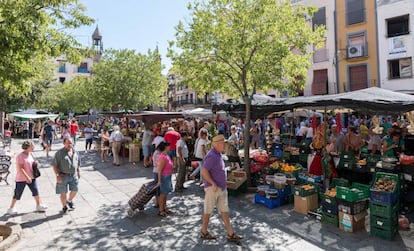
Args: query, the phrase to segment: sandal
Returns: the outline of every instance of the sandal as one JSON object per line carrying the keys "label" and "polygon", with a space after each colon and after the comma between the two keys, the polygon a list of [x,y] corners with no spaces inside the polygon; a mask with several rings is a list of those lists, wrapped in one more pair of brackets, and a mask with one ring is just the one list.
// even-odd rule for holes
{"label": "sandal", "polygon": [[161,211],[157,214],[162,217],[166,217],[167,215],[168,214],[164,211]]}
{"label": "sandal", "polygon": [[227,240],[230,241],[238,241],[242,239],[243,239],[243,237],[238,235],[234,233],[230,235],[227,235]]}
{"label": "sandal", "polygon": [[166,209],[165,212],[167,215],[174,214],[174,212],[168,209]]}
{"label": "sandal", "polygon": [[208,232],[205,233],[201,232],[200,233],[200,238],[202,239],[209,240],[213,240],[217,238],[218,237],[216,237],[212,235]]}

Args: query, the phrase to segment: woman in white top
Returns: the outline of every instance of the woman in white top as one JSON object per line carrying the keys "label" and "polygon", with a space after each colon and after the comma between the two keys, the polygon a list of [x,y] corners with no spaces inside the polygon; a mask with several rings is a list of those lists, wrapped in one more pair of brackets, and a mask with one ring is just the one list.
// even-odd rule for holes
{"label": "woman in white top", "polygon": [[199,136],[195,143],[195,150],[194,152],[195,160],[198,161],[198,166],[193,172],[190,177],[193,178],[199,173],[200,173],[205,155],[207,154],[208,148],[208,143],[209,143],[207,138],[208,134],[208,132],[206,129],[202,128],[199,132]]}

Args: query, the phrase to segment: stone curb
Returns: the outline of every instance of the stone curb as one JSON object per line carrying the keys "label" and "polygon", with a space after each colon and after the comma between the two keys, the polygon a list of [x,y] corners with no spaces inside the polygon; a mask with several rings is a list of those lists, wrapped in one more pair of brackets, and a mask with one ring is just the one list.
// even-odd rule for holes
{"label": "stone curb", "polygon": [[5,239],[1,241],[0,242],[0,251],[6,250],[19,240],[21,239],[22,231],[20,224],[9,222],[1,222],[0,220],[0,231],[5,228],[10,232],[9,236]]}

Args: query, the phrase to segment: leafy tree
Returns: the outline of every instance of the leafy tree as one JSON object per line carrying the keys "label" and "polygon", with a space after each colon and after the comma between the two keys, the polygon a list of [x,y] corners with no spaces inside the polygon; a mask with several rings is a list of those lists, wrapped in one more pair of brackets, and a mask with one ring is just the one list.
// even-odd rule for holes
{"label": "leafy tree", "polygon": [[[191,16],[187,24],[180,22],[176,28],[176,41],[170,41],[169,54],[173,62],[175,74],[181,77],[180,82],[193,88],[198,91],[212,91],[219,90],[233,97],[243,98],[246,105],[246,116],[245,121],[250,121],[251,115],[251,97],[257,90],[266,91],[270,89],[275,89],[280,91],[289,90],[291,94],[304,87],[307,69],[310,64],[311,54],[308,49],[310,45],[317,44],[323,41],[324,27],[319,27],[313,31],[311,26],[306,23],[305,16],[312,16],[317,9],[303,6],[294,6],[287,0],[211,0],[200,1],[188,6]],[[244,139],[245,145],[245,159],[249,158],[249,139],[250,123],[245,123]],[[245,169],[249,174],[248,161],[245,161]]]}
{"label": "leafy tree", "polygon": [[94,21],[84,15],[85,7],[76,0],[2,0],[0,3],[0,52],[0,91],[2,96],[15,96],[20,97],[32,91],[30,79],[36,78],[37,69],[36,65],[45,61],[45,59],[65,54],[71,61],[76,62],[80,60],[83,52],[77,49],[80,45],[73,36],[69,35],[66,29],[71,29],[90,24]]}
{"label": "leafy tree", "polygon": [[111,49],[104,52],[100,62],[93,66],[93,79],[90,92],[93,96],[92,104],[97,108],[106,110],[110,110],[115,107],[127,110],[129,109],[134,110],[152,105],[160,105],[163,100],[162,96],[166,88],[167,84],[161,73],[162,67],[158,50],[152,52],[149,50],[147,54],[143,54],[137,53],[133,50],[126,50],[128,49],[118,50]]}

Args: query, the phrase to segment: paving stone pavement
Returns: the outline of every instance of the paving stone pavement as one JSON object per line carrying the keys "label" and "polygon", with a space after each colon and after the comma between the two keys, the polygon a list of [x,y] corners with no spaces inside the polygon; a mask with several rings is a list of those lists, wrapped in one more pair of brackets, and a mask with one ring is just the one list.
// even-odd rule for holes
{"label": "paving stone pavement", "polygon": [[[128,163],[128,159],[123,158],[121,167],[114,167],[110,162],[101,164],[98,152],[83,153],[85,141],[80,139],[75,146],[82,156],[80,191],[75,199],[76,209],[65,215],[60,214],[61,205],[58,197],[55,193],[55,177],[50,166],[51,158],[47,158],[37,143],[34,155],[40,162],[42,175],[38,180],[41,200],[50,207],[45,213],[34,212],[35,204],[27,187],[22,198],[16,205],[19,214],[13,217],[6,214],[13,193],[15,172],[14,159],[11,169],[13,174],[8,178],[10,185],[0,182],[0,221],[7,221],[21,224],[24,236],[9,250],[256,250],[353,250],[414,250],[414,231],[401,232],[393,241],[381,240],[370,236],[366,231],[358,232],[353,234],[344,232],[336,228],[322,224],[312,217],[305,217],[294,212],[292,203],[272,210],[252,202],[254,194],[249,193],[229,198],[230,214],[234,230],[245,238],[240,245],[226,242],[224,227],[218,214],[213,214],[209,227],[210,232],[220,237],[215,241],[204,241],[199,238],[203,205],[203,189],[191,181],[186,182],[187,189],[182,193],[172,193],[167,202],[175,213],[165,218],[157,216],[157,211],[151,201],[143,212],[137,212],[133,219],[126,217],[127,201],[137,192],[141,185],[151,180],[153,168],[144,168],[142,163]],[[20,152],[21,139],[13,139],[10,154],[15,155]],[[53,145],[52,155],[64,145],[58,139]]]}

